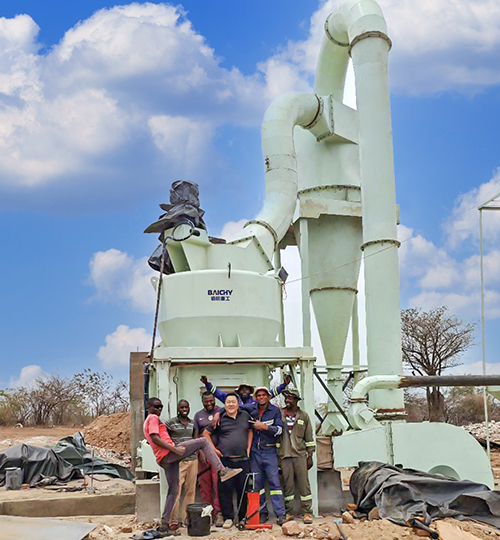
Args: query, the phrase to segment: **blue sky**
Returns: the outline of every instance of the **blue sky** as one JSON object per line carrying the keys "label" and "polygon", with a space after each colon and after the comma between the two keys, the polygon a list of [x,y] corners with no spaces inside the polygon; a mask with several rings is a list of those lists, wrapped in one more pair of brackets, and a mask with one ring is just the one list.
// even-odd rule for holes
{"label": "blue sky", "polygon": [[[156,238],[141,233],[159,214],[158,203],[167,201],[170,182],[182,177],[199,183],[210,234],[231,233],[241,220],[255,216],[261,205],[264,187],[259,131],[263,113],[274,97],[289,90],[310,91],[323,22],[336,1],[238,2],[195,0],[178,5],[154,3],[117,4],[100,1],[77,2],[5,0],[0,11],[0,137],[1,317],[0,387],[23,383],[43,371],[70,374],[85,367],[107,370],[118,377],[126,377],[129,350],[146,349],[152,330],[154,299],[145,260],[156,246]],[[397,198],[401,208],[400,236],[404,241],[401,250],[402,307],[445,305],[464,319],[479,321],[477,211],[466,211],[500,191],[500,153],[498,131],[500,111],[500,7],[493,0],[420,0],[381,0],[394,44],[389,58]],[[499,213],[485,216],[488,361],[496,371],[500,290]],[[477,372],[480,350],[477,346],[466,355],[467,371]],[[288,253],[287,262],[296,273],[296,258]],[[288,306],[298,298],[290,284]],[[290,329],[297,327],[297,320],[288,314]]]}

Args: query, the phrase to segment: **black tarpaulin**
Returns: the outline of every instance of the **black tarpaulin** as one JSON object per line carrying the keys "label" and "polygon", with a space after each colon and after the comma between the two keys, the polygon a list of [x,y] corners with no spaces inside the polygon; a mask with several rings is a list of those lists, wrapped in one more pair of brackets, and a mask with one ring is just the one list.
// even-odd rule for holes
{"label": "black tarpaulin", "polygon": [[[204,211],[200,208],[199,193],[199,187],[196,183],[184,180],[180,180],[173,183],[170,190],[170,204],[160,204],[160,208],[166,212],[159,216],[158,220],[147,227],[144,233],[162,233],[168,229],[174,228],[179,225],[186,224],[193,228],[207,229],[203,219]],[[163,249],[163,244],[160,244],[149,258],[148,263],[151,268],[159,272],[161,271],[161,260]],[[164,264],[163,273],[169,275],[175,272],[174,268],[167,249],[164,253]]]}
{"label": "black tarpaulin", "polygon": [[406,523],[417,517],[422,517],[428,525],[433,519],[448,517],[460,518],[469,517],[500,527],[500,492],[493,491],[485,485],[465,480],[453,480],[440,475],[435,475],[412,469],[405,469],[378,462],[361,462],[352,475],[350,481],[350,489],[359,512],[368,513],[372,508],[377,507],[380,517],[402,524]]}
{"label": "black tarpaulin", "polygon": [[199,193],[199,186],[193,182],[180,180],[173,183],[170,190],[170,204],[160,204],[160,208],[165,211],[156,222],[150,225],[144,232],[147,233],[161,233],[168,229],[181,224],[187,224],[197,228],[207,229],[203,219],[204,211],[200,208]]}
{"label": "black tarpaulin", "polygon": [[22,469],[23,473],[23,483],[28,484],[33,484],[45,477],[57,477],[58,480],[65,482],[75,479],[83,478],[82,472],[55,453],[52,449],[27,445],[23,444],[15,447],[9,448],[0,452],[0,486],[3,486],[5,482],[6,469],[10,467],[17,467]]}
{"label": "black tarpaulin", "polygon": [[103,474],[127,480],[134,480],[134,477],[130,470],[120,465],[110,463],[101,458],[95,456],[93,461],[92,456],[86,447],[83,435],[79,432],[74,435],[68,436],[58,441],[57,445],[53,448],[54,452],[68,463],[77,467],[86,475],[95,474]]}

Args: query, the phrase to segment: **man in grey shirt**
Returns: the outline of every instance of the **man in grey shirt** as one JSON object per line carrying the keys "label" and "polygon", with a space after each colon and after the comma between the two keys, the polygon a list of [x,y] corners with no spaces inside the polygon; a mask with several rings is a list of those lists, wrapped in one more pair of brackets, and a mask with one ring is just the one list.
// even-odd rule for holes
{"label": "man in grey shirt", "polygon": [[[179,461],[179,490],[172,513],[170,527],[175,530],[184,523],[186,523],[186,513],[187,505],[195,502],[198,467],[197,454],[193,454]],[[168,420],[165,424],[170,435],[173,441],[176,445],[194,438],[194,422],[189,418],[190,406],[187,400],[182,399],[178,402],[177,411],[177,416]],[[181,494],[184,487],[184,498],[181,511],[181,516],[179,516],[179,509]]]}

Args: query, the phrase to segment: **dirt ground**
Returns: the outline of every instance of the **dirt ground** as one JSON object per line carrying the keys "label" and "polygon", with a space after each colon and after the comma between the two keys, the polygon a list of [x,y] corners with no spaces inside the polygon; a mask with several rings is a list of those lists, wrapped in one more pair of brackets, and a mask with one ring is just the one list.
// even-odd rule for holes
{"label": "dirt ground", "polygon": [[[123,516],[79,516],[61,519],[94,523],[98,526],[88,537],[92,540],[130,540],[134,534],[138,534],[154,525],[138,523],[134,515]],[[357,521],[353,524],[344,523],[341,526],[348,540],[411,540],[419,538],[411,529],[393,524],[387,520]],[[23,443],[39,446],[55,445],[60,438],[76,433],[80,429],[73,427],[32,428],[8,428],[0,427],[0,450]],[[253,531],[239,531],[234,528],[227,530],[213,528],[210,537],[214,540],[281,540],[294,537],[286,537],[279,526],[274,525],[271,530]],[[135,489],[134,483],[99,475],[94,482],[94,487],[98,493],[108,494],[115,493],[132,493]],[[481,540],[500,539],[500,531],[488,526],[469,521],[459,522],[447,519],[455,526]],[[1,487],[0,492],[0,500],[16,500],[30,498],[36,493],[36,497],[45,498],[63,497],[67,494],[50,488],[20,490],[16,492],[7,492]],[[308,538],[319,540],[317,530],[328,531],[335,531],[334,519],[339,516],[326,516],[314,520],[315,535],[301,533],[300,538]],[[108,459],[113,452],[111,443],[106,443],[105,437],[98,434],[108,431],[109,421],[106,425],[94,424],[93,440],[106,444],[107,449],[102,449]],[[500,486],[500,450],[492,449],[491,457],[496,487]],[[127,419],[114,418],[110,420],[115,427],[114,436],[123,429]],[[181,529],[182,536],[178,540],[188,540],[187,529]],[[83,480],[70,482],[70,486],[82,487]],[[325,533],[324,540],[333,540],[333,536]],[[124,452],[116,452],[118,456]]]}
{"label": "dirt ground", "polygon": [[20,490],[8,491],[3,487],[0,488],[0,502],[7,501],[14,501],[30,499],[49,499],[64,498],[75,493],[89,494],[112,495],[135,493],[135,484],[130,481],[111,477],[104,475],[95,475],[92,487],[90,477],[86,477],[85,480],[81,479],[68,482],[65,486],[48,486],[44,488],[24,488]]}
{"label": "dirt ground", "polygon": [[0,450],[21,444],[27,444],[37,446],[46,446],[56,444],[58,440],[66,436],[76,433],[80,429],[73,427],[50,427],[46,428],[40,427],[25,427],[21,428],[7,427],[0,427]]}
{"label": "dirt ground", "polygon": [[[97,525],[96,529],[90,533],[88,538],[92,540],[130,540],[132,537],[151,527],[152,524],[142,524],[137,522],[134,515],[127,516],[99,516],[62,518],[67,520],[93,523]],[[410,528],[396,525],[386,519],[370,521],[357,521],[353,524],[341,524],[342,530],[348,540],[416,540],[423,537],[418,535]],[[220,528],[212,528],[209,538],[213,540],[281,540],[295,538],[318,539],[317,531],[337,531],[333,520],[339,516],[326,516],[314,520],[315,535],[307,534],[303,536],[293,537],[285,536],[280,526],[274,525],[271,530],[249,531],[239,531],[233,527],[227,531]],[[470,521],[459,522],[452,519],[444,520],[461,530],[474,535],[479,540],[492,540],[500,537],[500,531],[486,525]],[[179,540],[188,540],[187,529],[183,528]],[[324,540],[328,540],[328,535],[324,535]],[[437,526],[433,524],[433,529]]]}

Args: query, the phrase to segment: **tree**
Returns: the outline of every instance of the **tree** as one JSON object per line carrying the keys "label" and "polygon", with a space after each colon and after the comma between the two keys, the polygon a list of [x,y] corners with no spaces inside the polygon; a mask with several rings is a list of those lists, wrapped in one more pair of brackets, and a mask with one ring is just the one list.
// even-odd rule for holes
{"label": "tree", "polygon": [[31,419],[34,425],[44,425],[50,423],[59,425],[63,423],[65,419],[65,414],[69,406],[78,402],[78,397],[75,392],[76,388],[74,382],[67,377],[57,374],[44,374],[34,380],[30,388],[26,390],[28,403],[30,408]]}
{"label": "tree", "polygon": [[[440,376],[446,370],[461,365],[460,357],[474,342],[475,323],[467,323],[450,314],[446,306],[431,309],[427,312],[414,308],[402,310],[402,353],[404,362],[414,375]],[[426,390],[427,403],[430,421],[442,421],[444,414],[444,398],[438,387],[433,387]]]}
{"label": "tree", "polygon": [[91,416],[95,417],[109,413],[109,409],[113,405],[110,400],[112,392],[112,376],[106,373],[93,372],[86,368],[82,373],[78,373],[73,376],[73,381],[76,387],[78,393],[82,398],[84,402],[88,405]]}

